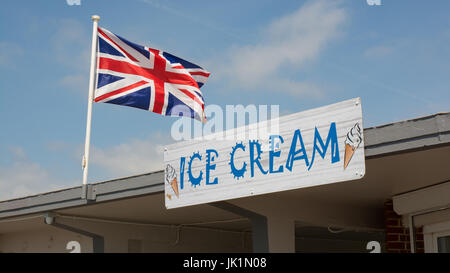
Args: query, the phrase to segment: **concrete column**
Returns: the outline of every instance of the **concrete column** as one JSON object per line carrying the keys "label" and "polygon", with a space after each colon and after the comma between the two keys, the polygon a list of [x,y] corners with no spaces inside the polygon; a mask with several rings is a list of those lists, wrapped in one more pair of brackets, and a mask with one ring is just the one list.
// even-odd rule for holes
{"label": "concrete column", "polygon": [[252,224],[252,244],[254,253],[266,253],[269,251],[268,244],[267,218],[263,215],[254,212],[232,204],[224,201],[220,202],[210,203],[211,206],[217,207],[236,214],[249,218]]}
{"label": "concrete column", "polygon": [[264,253],[268,252],[273,253],[295,253],[295,221],[287,215],[283,215],[279,210],[260,212],[237,206],[228,202],[223,201],[221,202],[211,203],[210,205],[229,211],[248,218],[252,223],[252,230],[253,252],[260,253]]}
{"label": "concrete column", "polygon": [[274,216],[270,217],[267,217],[268,231],[268,235],[269,253],[295,253],[295,223],[293,219],[286,218]]}

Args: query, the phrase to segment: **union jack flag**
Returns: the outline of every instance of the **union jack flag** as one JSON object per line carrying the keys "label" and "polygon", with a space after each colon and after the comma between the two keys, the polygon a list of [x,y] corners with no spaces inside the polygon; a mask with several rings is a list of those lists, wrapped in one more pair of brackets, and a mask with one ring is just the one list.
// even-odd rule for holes
{"label": "union jack flag", "polygon": [[211,74],[199,66],[168,53],[133,43],[103,28],[98,27],[97,63],[97,80],[94,101],[134,107],[169,116],[186,116],[206,122],[204,111],[204,100],[200,88]]}

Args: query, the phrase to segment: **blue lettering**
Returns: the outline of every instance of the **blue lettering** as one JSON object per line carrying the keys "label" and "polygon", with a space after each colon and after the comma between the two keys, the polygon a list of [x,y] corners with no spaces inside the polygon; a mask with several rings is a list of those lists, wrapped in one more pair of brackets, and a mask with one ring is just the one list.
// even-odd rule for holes
{"label": "blue lettering", "polygon": [[[216,166],[216,164],[211,164],[212,160],[213,162],[216,156],[217,158],[218,156],[218,154],[216,150],[212,149],[208,149],[207,151],[206,149],[206,160],[207,158],[206,167],[206,185],[214,184],[218,184],[218,179],[217,177],[213,179],[213,183],[209,181],[210,177],[210,170],[215,170]],[[215,157],[214,156],[213,154],[215,154]]]}
{"label": "blue lettering", "polygon": [[[251,173],[251,177],[254,177],[254,164],[256,163],[261,172],[265,175],[269,172],[267,171],[265,171],[262,166],[260,162],[262,152],[260,143],[257,142],[259,141],[249,141],[250,149],[250,157]],[[254,149],[256,145],[256,147],[257,155],[255,159]]]}
{"label": "blue lettering", "polygon": [[184,173],[185,161],[185,157],[181,157],[180,162],[180,188],[183,189],[184,187]]}
{"label": "blue lettering", "polygon": [[202,178],[203,173],[201,170],[199,176],[195,177],[192,175],[192,171],[191,169],[193,160],[196,158],[201,161],[201,155],[198,153],[193,153],[193,154],[190,158],[188,165],[188,169],[187,172],[189,176],[189,181],[191,182],[192,186],[196,187],[196,186],[200,185]]}
{"label": "blue lettering", "polygon": [[246,173],[246,162],[244,162],[242,168],[240,169],[236,169],[236,167],[234,163],[234,159],[235,153],[237,149],[241,149],[241,150],[245,151],[245,147],[242,143],[236,143],[236,145],[232,148],[232,152],[230,154],[230,160],[229,164],[231,169],[231,174],[233,174],[234,178],[239,180],[239,178],[244,177],[245,171]]}
{"label": "blue lettering", "polygon": [[314,141],[313,153],[311,161],[311,165],[310,163],[308,170],[310,170],[314,162],[316,150],[320,155],[324,160],[326,152],[331,141],[331,163],[335,163],[339,161],[340,161],[339,154],[339,149],[338,145],[337,136],[336,126],[335,122],[332,122],[330,126],[327,138],[325,144],[324,143],[318,130],[316,126],[315,130]]}
{"label": "blue lettering", "polygon": [[[299,128],[294,133],[289,153],[286,164],[286,168],[290,171],[292,171],[294,161],[302,159],[305,161],[306,166],[309,166],[309,162],[304,144],[302,138]],[[296,150],[296,146],[298,141],[299,141],[301,146],[299,150],[297,152]],[[298,156],[297,156],[300,152],[302,154]]]}
{"label": "blue lettering", "polygon": [[[281,151],[274,152],[276,146],[276,148],[279,148],[281,146],[279,145],[284,142],[283,138],[279,135],[271,135],[270,138],[270,142],[269,161],[269,172],[272,173],[278,173],[283,172],[283,165],[279,166],[278,170],[274,171],[273,169],[274,157],[280,157]],[[280,141],[281,143],[278,143],[275,146],[275,139],[281,140]]]}

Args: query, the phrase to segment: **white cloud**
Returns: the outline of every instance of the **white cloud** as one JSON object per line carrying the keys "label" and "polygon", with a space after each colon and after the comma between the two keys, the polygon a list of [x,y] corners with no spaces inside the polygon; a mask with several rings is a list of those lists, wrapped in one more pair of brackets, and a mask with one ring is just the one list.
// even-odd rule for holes
{"label": "white cloud", "polygon": [[[100,147],[93,145],[96,143],[91,143],[89,167],[89,181],[97,181],[142,174],[163,169],[163,151],[164,145],[168,144],[174,140],[161,132],[157,132],[146,138],[136,138],[128,139],[121,143],[112,146]],[[52,141],[47,143],[46,148],[52,152],[69,155],[74,160],[81,165],[81,159],[84,152],[84,144],[76,145],[62,141]]]}
{"label": "white cloud", "polygon": [[303,66],[308,62],[316,59],[330,41],[339,36],[340,30],[346,19],[346,11],[333,2],[319,1],[310,1],[292,13],[272,22],[262,33],[264,37],[262,41],[255,45],[250,45],[232,48],[227,57],[229,61],[222,62],[227,66],[217,68],[220,75],[228,78],[236,84],[251,88],[283,86],[279,91],[284,91],[292,95],[315,95],[322,92],[319,87],[310,82],[296,82],[292,80],[288,80],[283,76],[279,76],[283,71],[297,69]]}
{"label": "white cloud", "polygon": [[89,69],[90,48],[91,44],[89,32],[87,30],[79,21],[72,19],[62,19],[58,22],[58,26],[54,34],[51,38],[54,50],[54,56],[56,56],[57,61],[69,68],[81,70]]}
{"label": "white cloud", "polygon": [[24,55],[24,50],[19,45],[12,43],[8,42],[0,41],[0,67],[11,68],[11,67],[15,67],[16,59],[16,58]]}
{"label": "white cloud", "polygon": [[15,162],[10,166],[0,166],[0,171],[2,174],[0,180],[0,199],[9,199],[33,194],[43,190],[48,190],[47,183],[49,180],[49,174],[36,163],[23,161]]}
{"label": "white cloud", "polygon": [[88,91],[89,87],[88,85],[89,81],[89,77],[88,73],[79,73],[77,74],[73,74],[67,75],[60,79],[59,83],[63,88],[67,88],[67,89],[79,92],[87,96],[88,96]]}
{"label": "white cloud", "polygon": [[56,61],[65,69],[66,75],[58,81],[61,86],[70,90],[77,90],[83,94],[87,94],[89,75],[89,69],[91,38],[89,33],[85,27],[78,21],[71,19],[63,19],[58,22],[58,26],[52,38],[51,37]]}
{"label": "white cloud", "polygon": [[[59,152],[64,153],[69,151],[69,154],[72,154],[72,152],[75,148],[76,149],[73,144],[68,143],[64,141],[58,141],[54,140],[46,143],[46,148],[51,152]],[[80,156],[76,157],[79,158],[79,157]]]}
{"label": "white cloud", "polygon": [[154,8],[161,10],[171,15],[194,23],[203,27],[211,30],[216,32],[220,32],[225,35],[235,38],[241,38],[236,34],[231,31],[232,30],[216,25],[210,21],[205,21],[201,16],[200,18],[197,14],[193,15],[186,13],[186,11],[180,11],[179,9],[171,7],[165,4],[169,1],[147,0],[140,0],[140,2],[145,3],[150,5]]}
{"label": "white cloud", "polygon": [[30,161],[22,147],[12,146],[9,149],[12,155],[13,162],[9,165],[5,166],[0,166],[0,200],[6,200],[54,190],[69,186],[77,185],[81,183],[76,181],[61,181],[52,176],[47,170],[41,167],[38,163]]}
{"label": "white cloud", "polygon": [[11,154],[13,159],[16,160],[25,160],[27,157],[25,152],[23,148],[24,147],[18,146],[9,146],[8,149],[9,150]]}
{"label": "white cloud", "polygon": [[156,134],[147,139],[131,139],[123,143],[114,146],[101,149],[97,147],[92,148],[90,164],[97,166],[105,170],[108,174],[116,177],[140,174],[163,169],[163,145],[168,141],[161,134]]}
{"label": "white cloud", "polygon": [[283,92],[288,94],[294,97],[299,96],[304,96],[304,95],[315,98],[321,98],[325,95],[322,88],[311,82],[306,81],[302,82],[294,81],[286,79],[279,78],[273,81],[266,84],[266,86],[274,90]]}
{"label": "white cloud", "polygon": [[390,54],[394,51],[394,48],[390,46],[378,45],[380,46],[377,46],[371,47],[365,50],[363,54],[366,57],[376,57],[374,58],[384,57]]}

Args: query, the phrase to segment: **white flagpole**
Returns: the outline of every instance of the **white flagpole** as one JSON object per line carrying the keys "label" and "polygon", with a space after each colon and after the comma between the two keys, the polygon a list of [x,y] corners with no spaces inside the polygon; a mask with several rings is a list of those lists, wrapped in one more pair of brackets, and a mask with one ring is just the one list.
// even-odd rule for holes
{"label": "white flagpole", "polygon": [[95,85],[96,61],[97,42],[98,22],[100,20],[100,16],[96,15],[92,15],[93,27],[92,39],[91,52],[90,76],[89,85],[89,94],[88,103],[87,120],[86,131],[85,146],[85,150],[84,155],[82,160],[83,174],[83,189],[85,192],[85,185],[87,184],[88,168],[89,162],[90,140],[91,127],[92,113],[92,106],[93,102]]}

